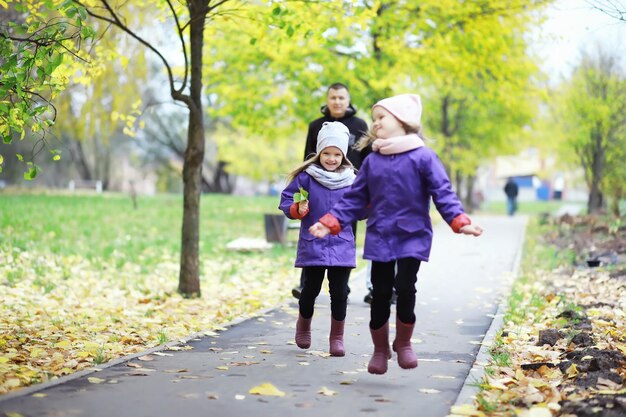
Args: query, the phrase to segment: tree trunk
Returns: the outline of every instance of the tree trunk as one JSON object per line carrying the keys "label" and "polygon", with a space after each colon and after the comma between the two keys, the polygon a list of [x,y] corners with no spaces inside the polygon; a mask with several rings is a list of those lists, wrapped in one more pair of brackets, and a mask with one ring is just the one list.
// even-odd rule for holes
{"label": "tree trunk", "polygon": [[589,214],[598,213],[602,211],[603,205],[603,198],[600,186],[600,180],[602,180],[605,163],[605,158],[604,149],[602,145],[602,138],[599,127],[594,133],[592,131],[594,148],[592,152],[591,171],[590,175],[591,179],[590,190],[587,208]]}
{"label": "tree trunk", "polygon": [[83,149],[82,144],[79,140],[71,139],[66,140],[71,143],[68,147],[74,163],[77,170],[81,179],[86,180],[92,180],[93,178],[88,162]]}
{"label": "tree trunk", "polygon": [[202,165],[204,157],[205,147],[203,116],[201,99],[202,89],[202,62],[203,34],[206,14],[198,11],[202,6],[202,1],[188,1],[191,16],[198,16],[190,22],[190,61],[191,65],[190,82],[189,123],[187,145],[185,152],[183,169],[184,197],[181,252],[181,259],[178,292],[187,297],[199,297],[201,293],[199,275],[199,233],[200,201],[202,182]]}

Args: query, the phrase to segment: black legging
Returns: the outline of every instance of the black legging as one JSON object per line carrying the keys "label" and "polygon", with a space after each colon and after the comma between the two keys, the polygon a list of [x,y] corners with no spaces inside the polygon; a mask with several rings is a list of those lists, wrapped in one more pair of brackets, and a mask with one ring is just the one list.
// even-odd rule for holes
{"label": "black legging", "polygon": [[[389,320],[391,299],[395,285],[397,295],[396,310],[398,318],[404,323],[411,324],[415,322],[416,318],[414,312],[416,297],[416,290],[415,285],[417,281],[417,275],[421,262],[415,258],[401,258],[396,261],[386,262],[379,262],[373,261],[371,275],[373,289],[372,293],[370,329],[379,329]],[[397,274],[395,270],[397,263]]]}
{"label": "black legging", "polygon": [[313,316],[315,301],[320,292],[326,270],[328,270],[328,275],[332,317],[336,320],[341,321],[345,319],[346,315],[348,292],[348,280],[351,268],[347,267],[334,267],[312,266],[303,268],[303,272],[306,277],[299,301],[299,311],[301,316],[307,319]]}

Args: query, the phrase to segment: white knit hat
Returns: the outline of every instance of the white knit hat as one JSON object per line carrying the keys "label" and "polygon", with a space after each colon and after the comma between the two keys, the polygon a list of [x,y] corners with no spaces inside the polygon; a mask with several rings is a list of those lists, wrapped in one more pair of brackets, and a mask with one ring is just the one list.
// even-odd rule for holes
{"label": "white knit hat", "polygon": [[317,142],[316,151],[318,154],[324,149],[330,146],[334,146],[340,149],[345,157],[347,154],[350,133],[347,127],[342,122],[324,122],[317,136]]}
{"label": "white knit hat", "polygon": [[376,103],[372,108],[379,106],[385,109],[394,115],[399,120],[411,126],[419,127],[421,122],[422,105],[419,95],[413,94],[403,94],[383,99]]}

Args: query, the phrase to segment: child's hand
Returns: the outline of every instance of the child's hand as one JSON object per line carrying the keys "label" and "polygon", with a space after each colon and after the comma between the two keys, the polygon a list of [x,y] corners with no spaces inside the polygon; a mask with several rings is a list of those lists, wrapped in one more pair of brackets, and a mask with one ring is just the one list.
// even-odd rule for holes
{"label": "child's hand", "polygon": [[479,236],[482,234],[483,230],[480,226],[473,224],[469,224],[471,225],[467,225],[463,226],[460,230],[460,233],[468,235]]}
{"label": "child's hand", "polygon": [[317,222],[309,228],[309,232],[314,236],[317,238],[322,238],[326,236],[330,233],[330,229],[325,226],[321,223]]}
{"label": "child's hand", "polygon": [[298,204],[298,210],[300,215],[303,216],[308,212],[309,208],[308,200],[301,200]]}

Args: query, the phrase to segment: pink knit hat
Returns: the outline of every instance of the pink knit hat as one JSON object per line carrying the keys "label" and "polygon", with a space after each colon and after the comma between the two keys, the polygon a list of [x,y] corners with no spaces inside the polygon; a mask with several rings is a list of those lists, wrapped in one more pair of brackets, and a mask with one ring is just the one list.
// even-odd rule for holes
{"label": "pink knit hat", "polygon": [[402,94],[379,100],[372,108],[379,106],[385,109],[395,116],[399,120],[411,126],[417,127],[420,126],[421,121],[422,105],[419,95],[413,94]]}

